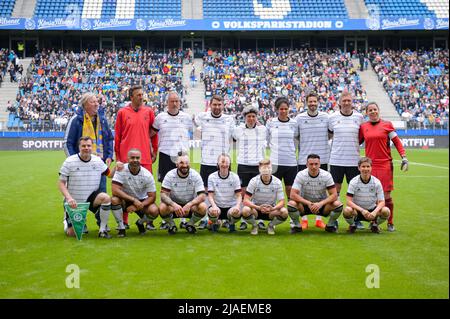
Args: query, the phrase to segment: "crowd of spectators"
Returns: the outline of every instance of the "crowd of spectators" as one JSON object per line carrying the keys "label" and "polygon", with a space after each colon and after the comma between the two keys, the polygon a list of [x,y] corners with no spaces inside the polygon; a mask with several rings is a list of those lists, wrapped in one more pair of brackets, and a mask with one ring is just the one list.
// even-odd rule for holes
{"label": "crowd of spectators", "polygon": [[382,52],[372,52],[370,57],[373,68],[388,94],[397,111],[402,118],[407,121],[410,128],[426,129],[431,128],[447,128],[448,123],[449,89],[449,50],[418,51],[404,50],[400,51],[390,50],[386,50]]}
{"label": "crowd of spectators", "polygon": [[[305,110],[304,100],[307,93],[312,90],[316,91],[319,95],[319,103],[321,111],[332,112],[338,108],[338,99],[342,91],[346,90],[351,92],[354,97],[355,107],[359,112],[364,108],[367,102],[366,93],[361,85],[359,76],[349,54],[337,50],[333,51],[323,52],[313,49],[303,49],[294,51],[282,50],[274,50],[270,52],[238,51],[208,52],[203,56],[204,70],[202,77],[205,87],[207,98],[216,93],[225,97],[225,111],[229,113],[240,114],[244,106],[251,104],[260,110],[259,120],[264,123],[270,118],[276,116],[274,104],[275,99],[280,96],[286,96],[290,100],[292,116]],[[237,114],[237,120],[242,120]]]}
{"label": "crowd of spectators", "polygon": [[156,113],[161,112],[168,91],[175,90],[183,97],[185,92],[182,82],[183,52],[174,50],[167,53],[157,53],[139,49],[127,51],[85,51],[78,53],[49,50],[44,49],[35,55],[29,68],[27,76],[20,81],[14,111],[24,123],[33,122],[40,126],[42,122],[50,123],[49,130],[62,130],[78,105],[82,93],[88,91],[100,96],[101,104],[105,108],[108,121],[113,126],[118,111],[128,100],[128,89],[133,85],[142,85],[146,94],[145,98],[146,104],[154,108]]}
{"label": "crowd of spectators", "polygon": [[[0,75],[4,81],[6,72],[14,71],[10,81],[19,80],[19,91],[15,100],[8,104],[7,110],[18,117],[27,125],[34,123],[39,128],[50,130],[63,130],[78,105],[81,94],[86,91],[98,94],[110,125],[114,126],[117,111],[128,101],[128,88],[136,84],[143,85],[146,104],[153,108],[156,114],[162,111],[167,92],[175,89],[184,100],[186,88],[183,84],[183,61],[192,63],[192,58],[188,51],[172,50],[166,53],[156,53],[137,48],[129,51],[120,50],[116,51],[100,50],[77,53],[44,49],[35,55],[26,75],[22,73],[15,52],[4,49],[0,49]],[[350,91],[354,97],[354,107],[361,112],[368,102],[357,71],[358,66],[353,64],[350,54],[336,50],[324,52],[309,48],[291,51],[285,50],[273,50],[269,52],[241,51],[226,50],[221,52],[209,50],[205,53],[200,78],[205,87],[206,100],[215,93],[225,97],[225,112],[236,115],[237,122],[242,121],[240,114],[245,106],[252,105],[260,110],[259,119],[263,124],[270,118],[276,116],[274,101],[278,96],[286,96],[290,100],[292,116],[305,110],[304,98],[311,89],[318,93],[320,110],[331,113],[337,110],[339,96],[343,90]],[[447,128],[449,76],[448,69],[448,50],[420,51],[405,50],[401,51],[387,50],[381,52],[370,52],[369,57],[372,66],[401,117],[408,122],[410,128]],[[42,123],[48,123],[45,129]]]}

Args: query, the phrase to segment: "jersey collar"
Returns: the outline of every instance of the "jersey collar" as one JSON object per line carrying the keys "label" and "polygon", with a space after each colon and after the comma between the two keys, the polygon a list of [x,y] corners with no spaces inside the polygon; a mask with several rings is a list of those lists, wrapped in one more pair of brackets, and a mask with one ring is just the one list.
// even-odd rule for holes
{"label": "jersey collar", "polygon": [[352,112],[348,115],[343,114],[341,110],[340,109],[340,113],[342,116],[349,117],[353,115],[353,109]]}
{"label": "jersey collar", "polygon": [[78,155],[79,159],[83,162],[87,163],[91,161],[92,157],[91,155],[88,160],[83,160],[80,155],[80,153],[76,154]]}
{"label": "jersey collar", "polygon": [[312,178],[317,178],[320,174],[320,168],[319,171],[317,175],[316,176],[312,176],[309,171],[308,169],[308,175]]}
{"label": "jersey collar", "polygon": [[272,182],[273,176],[270,177],[270,179],[269,183],[265,183],[262,178],[262,175],[260,175],[260,179],[263,184],[266,185],[270,185]]}
{"label": "jersey collar", "polygon": [[168,110],[167,112],[170,116],[174,116],[174,117],[178,115],[180,112],[180,110],[177,110],[179,111],[175,114],[171,114]]}
{"label": "jersey collar", "polygon": [[139,167],[139,169],[137,173],[135,174],[133,173],[129,167],[128,168],[128,169],[133,176],[135,176],[139,175],[140,171],[141,171],[141,167]]}
{"label": "jersey collar", "polygon": [[177,173],[178,177],[183,178],[181,179],[186,179],[189,175],[190,173],[190,169],[187,175],[185,176],[181,176],[177,167]]}
{"label": "jersey collar", "polygon": [[371,181],[372,177],[371,175],[369,179],[366,183],[364,180],[363,180],[361,175],[360,174],[360,179],[363,184],[367,184]]}
{"label": "jersey collar", "polygon": [[290,121],[290,120],[289,116],[287,120],[281,120],[279,117],[277,118],[279,122],[286,123]]}
{"label": "jersey collar", "polygon": [[228,179],[228,178],[230,175],[230,171],[228,171],[228,175],[227,173],[226,177],[222,177],[220,174],[220,171],[218,171],[218,175],[220,179],[224,179],[222,180]]}

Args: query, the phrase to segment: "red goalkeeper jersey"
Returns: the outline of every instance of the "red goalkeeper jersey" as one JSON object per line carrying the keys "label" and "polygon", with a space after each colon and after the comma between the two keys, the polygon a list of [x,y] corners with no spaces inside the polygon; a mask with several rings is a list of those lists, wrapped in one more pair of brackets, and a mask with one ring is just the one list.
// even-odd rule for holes
{"label": "red goalkeeper jersey", "polygon": [[365,142],[365,154],[375,163],[379,163],[387,161],[392,161],[390,142],[392,140],[399,153],[402,157],[405,156],[405,151],[400,139],[399,139],[395,130],[391,122],[387,121],[381,120],[377,122],[366,122],[361,125],[359,133],[360,137],[360,142]]}
{"label": "red goalkeeper jersey", "polygon": [[135,148],[139,149],[141,152],[141,165],[145,167],[151,171],[152,162],[151,158],[150,139],[152,146],[154,154],[157,152],[158,144],[158,136],[156,135],[150,138],[150,129],[152,126],[155,118],[153,110],[150,107],[142,106],[136,112],[129,104],[118,111],[115,127],[115,147],[116,159],[124,163],[127,163],[127,154],[130,149]]}

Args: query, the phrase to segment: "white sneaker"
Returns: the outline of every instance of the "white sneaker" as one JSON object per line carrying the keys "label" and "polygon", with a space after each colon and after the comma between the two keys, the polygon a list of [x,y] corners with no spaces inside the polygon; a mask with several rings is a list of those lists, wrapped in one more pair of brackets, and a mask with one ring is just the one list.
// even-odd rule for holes
{"label": "white sneaker", "polygon": [[269,224],[267,229],[267,233],[270,235],[275,235],[275,233],[274,226],[270,224]]}
{"label": "white sneaker", "polygon": [[251,235],[258,235],[258,226],[257,225],[253,226],[253,227],[251,231]]}

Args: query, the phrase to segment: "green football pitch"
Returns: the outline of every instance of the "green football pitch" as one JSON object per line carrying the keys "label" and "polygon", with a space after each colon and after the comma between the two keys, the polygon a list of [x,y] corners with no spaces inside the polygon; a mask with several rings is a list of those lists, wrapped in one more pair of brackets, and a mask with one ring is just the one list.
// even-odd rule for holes
{"label": "green football pitch", "polygon": [[[395,216],[396,232],[388,233],[382,225],[382,234],[373,234],[366,230],[352,235],[346,233],[347,225],[341,216],[339,234],[330,234],[316,228],[310,215],[310,229],[298,235],[290,235],[288,222],[277,227],[275,237],[262,232],[257,236],[251,236],[248,230],[230,234],[224,230],[214,234],[205,229],[192,236],[181,229],[175,237],[162,230],[150,231],[141,237],[134,225],[136,215],[130,215],[130,228],[126,238],[117,238],[115,229],[111,240],[97,238],[97,228],[92,213],[88,215],[89,234],[80,241],[64,237],[62,220],[62,197],[57,188],[58,171],[64,159],[63,152],[0,152],[1,181],[0,190],[0,298],[253,298],[449,298],[449,155],[447,150],[407,150],[411,169],[405,173],[399,171],[399,157],[395,157]],[[66,279],[72,274],[67,267],[74,264],[79,268],[79,288],[67,288]],[[379,283],[378,288],[369,288],[365,283]],[[111,216],[109,223],[113,229],[116,223]]]}

